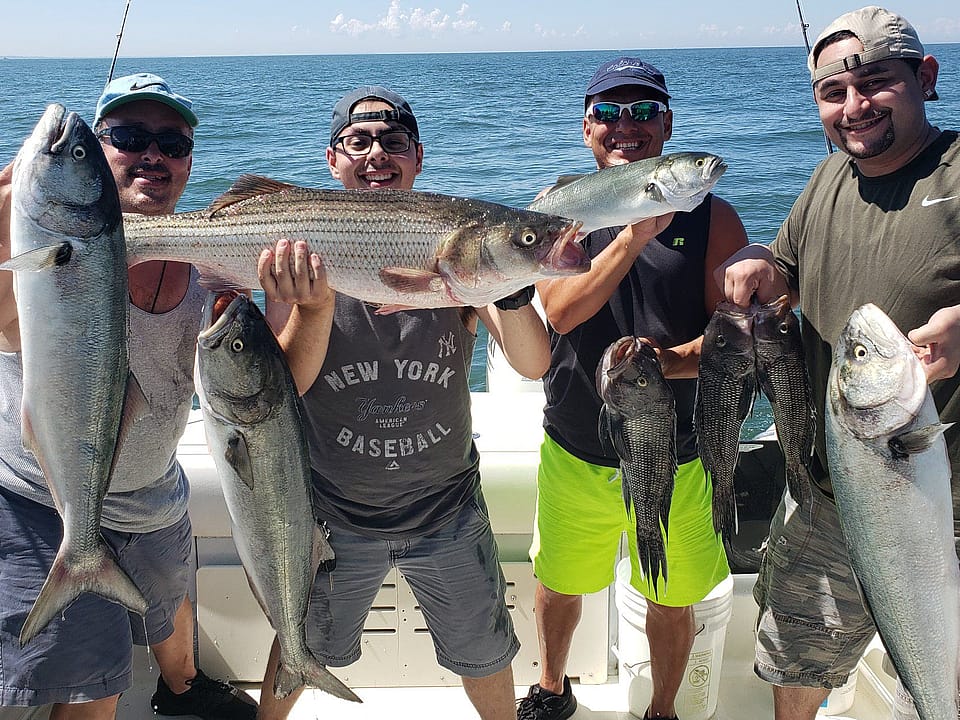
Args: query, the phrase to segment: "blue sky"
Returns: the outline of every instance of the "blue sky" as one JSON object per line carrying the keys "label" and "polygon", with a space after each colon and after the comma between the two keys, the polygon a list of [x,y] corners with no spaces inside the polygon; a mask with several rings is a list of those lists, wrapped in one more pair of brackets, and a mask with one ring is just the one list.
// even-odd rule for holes
{"label": "blue sky", "polygon": [[[187,0],[132,0],[121,47],[121,56],[382,53],[386,52],[517,51],[803,45],[795,0],[738,0],[722,3],[711,0],[676,0],[659,3],[589,2],[565,0],[478,0],[472,3],[441,0]],[[41,57],[112,57],[126,0],[46,0],[6,3],[3,12],[4,29],[0,55]],[[960,3],[956,0],[925,0],[916,4],[899,1],[886,7],[904,14],[917,28],[923,43],[960,42]],[[869,1],[808,0],[801,2],[811,41],[837,15]]]}

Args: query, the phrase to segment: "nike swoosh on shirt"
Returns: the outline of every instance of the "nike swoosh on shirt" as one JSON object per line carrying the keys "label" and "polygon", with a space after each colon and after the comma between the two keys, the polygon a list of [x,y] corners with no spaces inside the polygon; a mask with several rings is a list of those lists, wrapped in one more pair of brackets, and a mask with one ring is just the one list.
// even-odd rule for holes
{"label": "nike swoosh on shirt", "polygon": [[950,197],[935,198],[931,199],[929,196],[925,196],[921,202],[922,207],[927,207],[943,202],[955,199],[960,197],[960,195],[948,196]]}

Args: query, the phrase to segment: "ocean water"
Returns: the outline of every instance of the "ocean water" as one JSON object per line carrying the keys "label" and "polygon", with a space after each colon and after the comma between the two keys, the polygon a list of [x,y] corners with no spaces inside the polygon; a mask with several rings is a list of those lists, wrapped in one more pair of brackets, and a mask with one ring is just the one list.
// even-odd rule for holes
{"label": "ocean water", "polygon": [[[826,155],[825,142],[810,91],[803,47],[774,48],[640,50],[575,52],[152,58],[119,58],[114,76],[141,71],[157,72],[194,101],[199,116],[193,172],[179,210],[204,208],[240,174],[251,172],[306,186],[337,187],[327,171],[324,154],[332,105],[342,94],[362,84],[383,84],[405,95],[417,115],[425,148],[424,168],[416,188],[523,206],[560,174],[592,171],[592,156],[581,142],[582,89],[601,62],[621,54],[638,55],[663,69],[673,98],[674,134],[665,151],[702,150],[722,155],[730,167],[715,189],[738,210],[751,241],[769,243],[816,164]],[[57,101],[92,121],[95,102],[105,82],[111,60],[105,59],[0,59],[0,165],[10,161],[48,103]],[[928,116],[942,128],[956,127],[960,111],[960,44],[927,46],[940,61],[939,101],[927,105]],[[761,399],[743,431],[746,438],[771,424],[769,406]],[[472,387],[483,390],[485,338],[480,338],[471,376]]]}

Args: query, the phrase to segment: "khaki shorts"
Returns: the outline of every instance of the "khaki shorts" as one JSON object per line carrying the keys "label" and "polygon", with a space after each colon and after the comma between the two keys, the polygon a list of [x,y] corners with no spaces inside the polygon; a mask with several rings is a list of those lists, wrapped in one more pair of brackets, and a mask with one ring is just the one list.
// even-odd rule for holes
{"label": "khaki shorts", "polygon": [[666,547],[668,583],[659,577],[657,592],[640,571],[636,547],[636,526],[626,510],[618,469],[585,462],[568,453],[546,435],[542,445],[538,479],[537,508],[533,542],[530,553],[536,576],[547,588],[559,593],[575,595],[597,592],[613,582],[622,534],[627,531],[632,570],[631,585],[649,599],[666,606],[685,607],[700,601],[721,581],[730,574],[723,545],[712,524],[712,492],[699,458],[678,467],[669,515],[669,530]]}
{"label": "khaki shorts", "polygon": [[842,536],[836,504],[814,487],[811,504],[800,509],[786,492],[773,519],[754,594],[760,608],[757,636],[755,673],[765,681],[781,686],[836,688],[845,683],[877,630],[861,599]]}

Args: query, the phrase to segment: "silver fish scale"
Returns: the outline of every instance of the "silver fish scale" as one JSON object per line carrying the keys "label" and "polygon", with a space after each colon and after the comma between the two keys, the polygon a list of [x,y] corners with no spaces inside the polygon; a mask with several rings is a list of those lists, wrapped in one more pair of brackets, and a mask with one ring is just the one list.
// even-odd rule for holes
{"label": "silver fish scale", "polygon": [[[428,307],[453,304],[441,284],[431,288],[434,300],[421,290],[408,292],[402,287],[387,287],[380,273],[387,268],[436,273],[438,256],[453,258],[468,269],[476,267],[479,258],[489,261],[498,246],[510,244],[510,235],[529,222],[541,230],[562,227],[560,220],[475,200],[409,191],[390,190],[368,191],[319,190],[294,188],[281,192],[267,193],[236,202],[212,213],[208,210],[156,217],[124,216],[128,255],[132,263],[155,258],[193,263],[205,276],[230,280],[227,286],[242,288],[259,287],[255,261],[261,251],[282,239],[307,241],[310,250],[322,256],[329,283],[333,288],[370,302]],[[522,259],[508,247],[511,270],[523,271]],[[514,290],[494,294],[493,300]]]}

